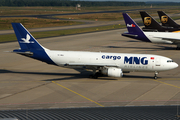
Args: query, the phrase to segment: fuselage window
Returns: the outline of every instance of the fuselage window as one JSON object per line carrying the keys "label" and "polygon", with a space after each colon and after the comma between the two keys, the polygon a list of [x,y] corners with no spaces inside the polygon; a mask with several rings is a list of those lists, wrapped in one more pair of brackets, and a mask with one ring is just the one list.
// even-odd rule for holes
{"label": "fuselage window", "polygon": [[167,60],[168,63],[173,62],[172,60]]}

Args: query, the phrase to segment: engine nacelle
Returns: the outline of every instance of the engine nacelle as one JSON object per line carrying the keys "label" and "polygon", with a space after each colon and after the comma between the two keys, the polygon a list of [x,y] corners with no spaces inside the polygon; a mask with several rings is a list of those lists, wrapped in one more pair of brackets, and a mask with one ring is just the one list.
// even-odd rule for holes
{"label": "engine nacelle", "polygon": [[103,74],[113,77],[122,77],[123,75],[122,69],[114,67],[106,67],[108,68],[104,68],[101,70],[102,74]]}

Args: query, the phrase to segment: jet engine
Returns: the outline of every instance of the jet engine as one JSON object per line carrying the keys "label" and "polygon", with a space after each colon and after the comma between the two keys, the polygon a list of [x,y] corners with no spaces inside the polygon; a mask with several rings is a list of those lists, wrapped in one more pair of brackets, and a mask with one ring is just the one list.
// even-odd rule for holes
{"label": "jet engine", "polygon": [[122,69],[114,67],[106,67],[108,68],[103,68],[101,71],[102,74],[107,75],[113,77],[122,77],[123,75]]}

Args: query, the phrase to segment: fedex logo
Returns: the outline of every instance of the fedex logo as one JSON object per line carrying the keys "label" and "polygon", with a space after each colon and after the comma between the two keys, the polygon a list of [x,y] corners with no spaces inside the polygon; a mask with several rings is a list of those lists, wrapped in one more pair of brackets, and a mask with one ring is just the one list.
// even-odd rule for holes
{"label": "fedex logo", "polygon": [[131,24],[127,24],[127,27],[137,27],[133,24],[129,25]]}
{"label": "fedex logo", "polygon": [[129,57],[129,59],[126,55],[124,58],[124,64],[128,63],[129,64],[136,64],[140,65],[138,64],[147,65],[148,63],[147,57],[141,57],[143,58],[139,57]]}

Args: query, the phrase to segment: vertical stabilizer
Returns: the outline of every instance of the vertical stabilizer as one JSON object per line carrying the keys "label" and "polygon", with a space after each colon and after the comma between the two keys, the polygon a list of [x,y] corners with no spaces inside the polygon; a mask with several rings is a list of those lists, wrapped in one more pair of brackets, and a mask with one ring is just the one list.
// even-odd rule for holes
{"label": "vertical stabilizer", "polygon": [[180,25],[177,24],[172,18],[162,11],[157,11],[160,19],[163,26],[171,27],[178,28],[180,27]]}
{"label": "vertical stabilizer", "polygon": [[139,40],[141,40],[147,42],[151,42],[149,40],[141,29],[136,23],[127,13],[123,13],[124,20],[126,24],[128,31],[128,33],[123,33],[122,36],[124,36]]}
{"label": "vertical stabilizer", "polygon": [[21,23],[12,23],[13,28],[17,38],[20,46],[22,50],[31,50],[33,49],[38,50],[42,50],[45,48],[39,44],[36,40],[29,32]]}
{"label": "vertical stabilizer", "polygon": [[51,51],[45,48],[41,45],[36,40],[21,23],[12,23],[13,28],[19,43],[20,47],[20,49],[17,49],[13,50],[13,52],[19,54],[29,57],[45,62],[49,64],[53,64],[56,65],[52,60],[47,53],[47,52]]}
{"label": "vertical stabilizer", "polygon": [[132,18],[126,13],[122,13],[124,18],[124,20],[125,22],[129,33],[135,33],[139,32],[142,33],[143,32]]}
{"label": "vertical stabilizer", "polygon": [[142,18],[142,20],[146,29],[157,29],[159,31],[163,31],[163,27],[152,17],[146,12],[144,11],[140,11],[140,14]]}

